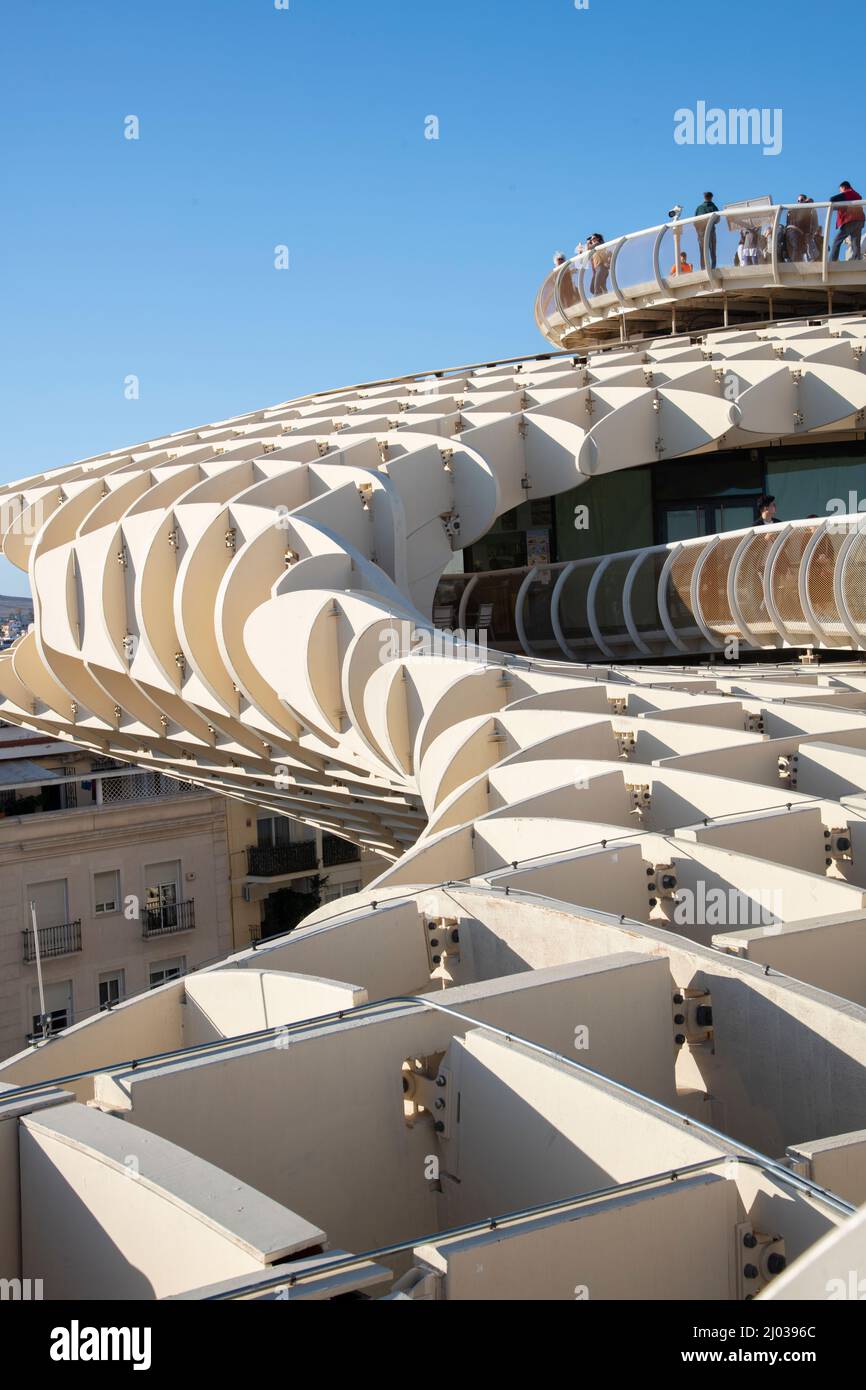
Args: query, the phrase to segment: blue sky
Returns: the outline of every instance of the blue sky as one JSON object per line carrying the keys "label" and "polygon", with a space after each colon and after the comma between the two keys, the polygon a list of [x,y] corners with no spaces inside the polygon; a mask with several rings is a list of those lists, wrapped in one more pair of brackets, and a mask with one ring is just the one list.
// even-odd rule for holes
{"label": "blue sky", "polygon": [[[849,6],[827,12],[804,0],[764,6],[749,0],[662,6],[634,0],[591,0],[583,11],[570,0],[290,0],[286,11],[269,0],[42,0],[5,6],[0,24],[0,143],[2,318],[0,478],[6,480],[300,394],[382,376],[534,351],[543,345],[532,320],[532,299],[553,255],[597,228],[607,236],[659,222],[676,201],[691,212],[706,186],[722,201],[761,195],[828,197],[844,177],[863,190],[866,172],[857,66],[866,33],[866,18]],[[783,148],[774,158],[751,146],[681,146],[673,140],[674,112],[703,100],[710,106],[782,108]],[[0,561],[0,592],[26,593],[26,578]],[[290,270],[274,270],[274,246],[289,246]],[[124,118],[139,117],[140,139],[124,139]],[[125,399],[124,379],[139,377],[139,400]],[[425,117],[439,120],[439,140],[425,139]]]}

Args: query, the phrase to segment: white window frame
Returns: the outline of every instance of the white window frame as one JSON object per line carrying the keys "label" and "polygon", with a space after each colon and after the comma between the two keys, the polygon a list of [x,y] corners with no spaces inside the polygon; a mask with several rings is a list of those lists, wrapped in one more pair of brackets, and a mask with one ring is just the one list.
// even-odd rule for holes
{"label": "white window frame", "polygon": [[[98,986],[97,995],[99,1010],[104,1011],[120,1002],[126,997],[125,980],[125,971],[122,967],[111,971],[100,973],[97,982]],[[115,979],[118,983],[118,994],[117,999],[111,1000],[103,1004],[99,999],[100,989],[103,984],[110,984]]]}
{"label": "white window frame", "polygon": [[[75,1021],[74,983],[72,979],[57,981],[52,981],[46,984],[45,990],[48,1016],[53,1019],[55,1015],[65,1014],[65,1022],[52,1027],[52,1033],[61,1031],[72,1026]],[[38,999],[37,986],[32,986],[30,998],[31,1006],[36,1005],[37,1012],[28,1012],[28,1017],[33,1025],[32,1032],[29,1036],[41,1036],[38,1031],[39,1025]],[[51,1009],[52,995],[64,988],[67,1001],[64,1008]]]}
{"label": "white window frame", "polygon": [[362,891],[363,885],[359,879],[355,879],[337,883],[324,889],[322,897],[323,904],[334,901],[344,896],[348,896]]}
{"label": "white window frame", "polygon": [[[155,989],[175,979],[182,978],[187,972],[186,956],[181,956],[153,962],[148,967],[148,989]],[[176,973],[166,976],[164,972],[166,967],[171,967],[180,966]],[[163,978],[154,983],[153,976],[155,971],[163,971]]]}
{"label": "white window frame", "polygon": [[[94,915],[99,917],[115,915],[122,911],[123,903],[121,872],[119,868],[112,867],[93,871],[92,879],[93,905]],[[97,902],[96,878],[103,874],[113,874],[115,878],[117,891],[116,896],[115,906],[109,909]]]}

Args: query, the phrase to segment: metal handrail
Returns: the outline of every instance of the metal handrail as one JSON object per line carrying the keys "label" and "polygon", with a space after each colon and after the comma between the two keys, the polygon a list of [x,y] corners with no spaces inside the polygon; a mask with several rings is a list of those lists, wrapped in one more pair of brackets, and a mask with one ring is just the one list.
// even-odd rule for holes
{"label": "metal handrail", "polygon": [[0,1102],[20,1101],[27,1092],[60,1086],[66,1081],[91,1075],[140,1069],[146,1065],[161,1066],[173,1056],[185,1061],[210,1051],[220,1052],[244,1042],[271,1038],[316,1028],[328,1023],[350,1021],[374,1011],[403,1007],[431,1009],[479,1029],[511,1045],[517,1045],[580,1074],[600,1081],[614,1090],[707,1137],[723,1147],[712,1162],[741,1159],[749,1160],[767,1174],[794,1185],[846,1215],[855,1214],[856,1207],[833,1193],[738,1140],[722,1133],[704,1122],[685,1115],[674,1107],[544,1045],[444,1004],[437,999],[422,995],[401,995],[282,1025],[278,1025],[250,1033],[153,1056],[137,1062],[97,1067],[68,1078],[58,1078],[32,1087],[11,1088],[0,1095]]}
{"label": "metal handrail", "polygon": [[[722,1155],[561,1199],[514,1210],[481,1220],[442,1230],[358,1253],[317,1262],[312,1268],[291,1272],[291,1264],[282,1266],[282,1273],[263,1280],[258,1278],[246,1285],[206,1296],[200,1301],[228,1301],[243,1300],[245,1296],[284,1286],[296,1286],[360,1264],[380,1261],[388,1257],[412,1251],[417,1247],[441,1243],[464,1236],[484,1233],[515,1225],[536,1217],[590,1205],[600,1200],[675,1181],[731,1163],[756,1168],[767,1175],[768,1170],[761,1160],[744,1155]],[[856,1213],[856,1207],[790,1169],[784,1169],[784,1181],[795,1187],[805,1186],[806,1194],[848,1216]]]}

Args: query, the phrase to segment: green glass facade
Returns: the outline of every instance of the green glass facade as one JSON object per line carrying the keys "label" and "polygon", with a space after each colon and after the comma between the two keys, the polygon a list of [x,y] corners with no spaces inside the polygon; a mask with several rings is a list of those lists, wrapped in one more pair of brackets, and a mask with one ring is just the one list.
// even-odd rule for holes
{"label": "green glass facade", "polygon": [[775,495],[778,517],[784,521],[826,515],[866,507],[866,441],[830,442],[821,446],[745,449],[667,462],[601,475],[546,502],[527,501],[500,518],[487,536],[463,552],[466,571],[519,568],[535,560],[567,561],[742,528],[754,524],[758,497],[765,492]]}

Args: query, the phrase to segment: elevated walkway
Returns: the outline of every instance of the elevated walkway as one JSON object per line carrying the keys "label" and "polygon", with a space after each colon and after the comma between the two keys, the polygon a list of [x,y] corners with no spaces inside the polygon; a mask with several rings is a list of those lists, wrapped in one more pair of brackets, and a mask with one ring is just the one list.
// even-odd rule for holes
{"label": "elevated walkway", "polygon": [[856,514],[749,528],[572,561],[444,577],[434,608],[443,626],[472,631],[491,648],[523,652],[528,657],[585,661],[626,660],[706,654],[730,648],[733,638],[741,650],[815,649],[866,650],[866,515]]}
{"label": "elevated walkway", "polygon": [[[769,199],[731,205],[712,215],[671,221],[614,238],[550,271],[536,297],[535,318],[541,333],[557,347],[572,350],[675,333],[693,333],[802,316],[854,312],[866,305],[866,259],[832,260],[838,208],[866,210],[866,201],[844,203],[772,204]],[[840,254],[850,255],[850,241]]]}

